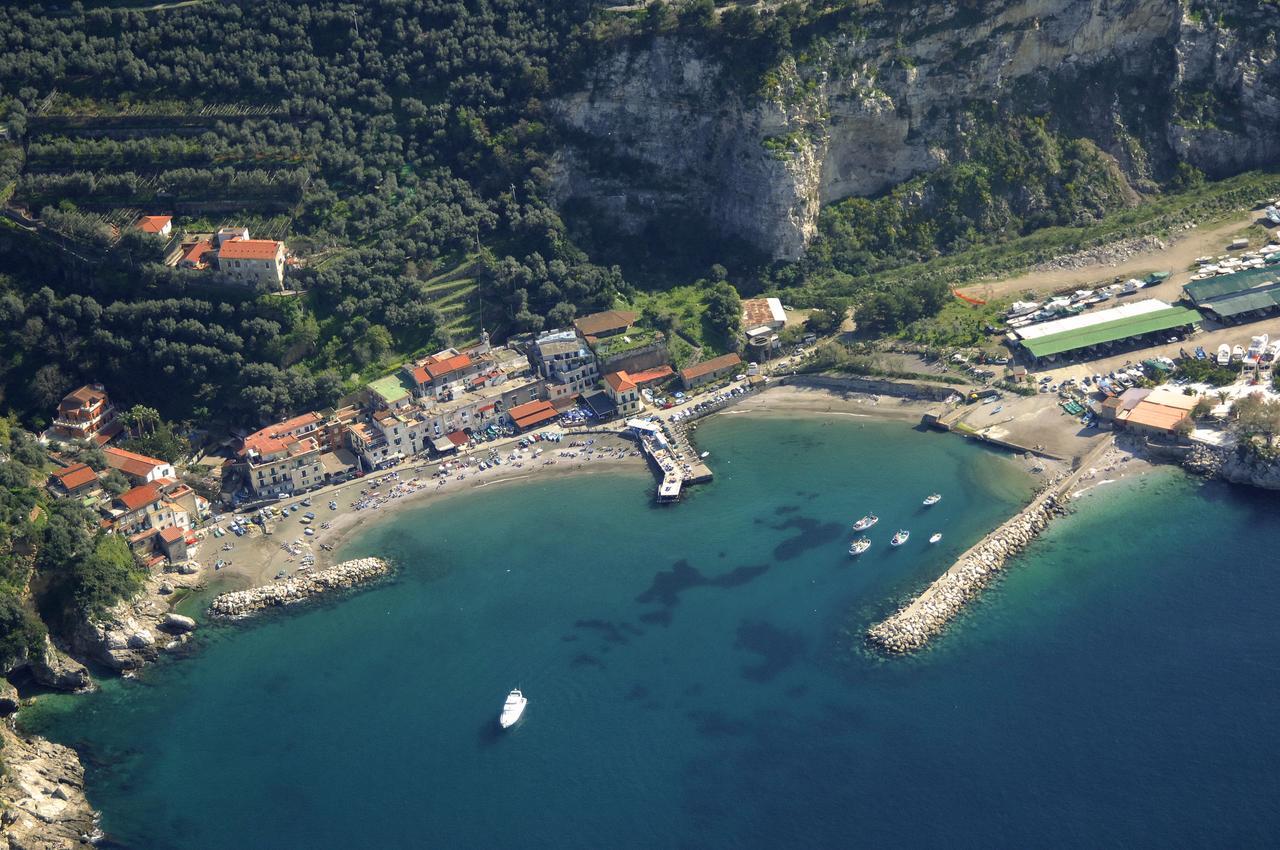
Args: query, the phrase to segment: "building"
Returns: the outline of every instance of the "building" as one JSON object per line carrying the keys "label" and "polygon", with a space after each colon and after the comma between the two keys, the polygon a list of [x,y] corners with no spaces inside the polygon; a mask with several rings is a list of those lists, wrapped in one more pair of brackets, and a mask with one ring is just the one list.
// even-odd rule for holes
{"label": "building", "polygon": [[601,339],[622,334],[626,332],[638,317],[638,313],[628,311],[608,310],[578,318],[574,322],[575,328],[589,344],[597,339]]}
{"label": "building", "polygon": [[297,492],[315,487],[325,483],[324,469],[320,459],[322,452],[320,440],[324,436],[323,419],[318,413],[308,413],[264,428],[245,438],[239,453],[240,464],[252,492],[259,497]]}
{"label": "building", "polygon": [[628,371],[628,377],[640,388],[651,387],[671,379],[675,374],[670,365],[663,365],[655,368],[633,373]]}
{"label": "building", "polygon": [[1238,272],[1189,283],[1184,288],[1185,295],[1200,310],[1215,317],[1219,321],[1228,324],[1251,320],[1274,314],[1280,306],[1280,267],[1272,265]]}
{"label": "building", "polygon": [[743,314],[742,319],[742,327],[748,329],[765,328],[769,331],[779,331],[786,325],[787,317],[779,298],[775,298],[742,299]]}
{"label": "building", "polygon": [[177,474],[171,463],[118,448],[110,447],[103,450],[109,467],[121,472],[135,484],[141,484],[151,482],[161,478],[176,479]]}
{"label": "building", "polygon": [[454,349],[446,349],[429,356],[412,366],[405,367],[411,379],[414,393],[419,397],[441,400],[451,397],[458,388],[478,375],[492,370],[493,364],[485,359],[473,359],[469,353],[461,353]]}
{"label": "building", "polygon": [[237,237],[220,242],[216,249],[216,260],[219,273],[225,280],[246,285],[266,285],[276,289],[283,289],[285,251],[284,243],[272,240],[251,239]]}
{"label": "building", "polygon": [[542,335],[536,338],[530,350],[530,356],[539,374],[545,379],[548,398],[553,402],[574,397],[591,389],[599,381],[599,372],[594,354],[577,332],[571,329],[560,329]]}
{"label": "building", "polygon": [[735,353],[730,353],[696,364],[680,371],[680,376],[682,384],[686,390],[710,383],[733,374],[742,367],[741,357]]}
{"label": "building", "polygon": [[191,527],[189,514],[174,502],[154,482],[134,487],[114,499],[113,527],[116,532],[132,538],[142,532],[157,531],[171,527],[187,530]]}
{"label": "building", "polygon": [[744,333],[747,343],[749,353],[753,362],[761,362],[770,358],[782,347],[779,334],[765,324],[755,327],[749,327]]}
{"label": "building", "polygon": [[121,430],[115,410],[104,387],[99,384],[87,384],[66,395],[59,404],[51,427],[47,433],[50,437],[66,440],[91,440],[102,446]]}
{"label": "building", "polygon": [[1101,356],[1116,351],[1158,344],[1194,333],[1203,317],[1196,310],[1172,306],[1155,298],[1101,310],[1087,312],[1061,319],[1029,325],[1010,332],[1007,338],[1011,345],[1020,345],[1034,361],[1052,361],[1064,356]]}
{"label": "building", "polygon": [[98,475],[87,465],[83,463],[77,463],[51,473],[51,482],[56,492],[66,496],[79,496],[88,494],[97,488],[99,484]]}
{"label": "building", "polygon": [[183,253],[177,265],[181,268],[199,271],[209,268],[215,256],[213,245],[207,240],[199,240],[183,247]]}
{"label": "building", "polygon": [[559,413],[549,401],[543,400],[535,400],[512,408],[507,411],[508,416],[512,423],[518,431],[524,432],[532,428],[550,423],[558,417]]}
{"label": "building", "polygon": [[135,227],[145,233],[158,235],[164,237],[170,236],[172,232],[172,220],[171,216],[144,215],[135,222]]}
{"label": "building", "polygon": [[630,417],[639,412],[641,408],[638,386],[630,377],[626,371],[607,374],[604,378],[605,391],[613,402],[617,414]]}
{"label": "building", "polygon": [[1190,418],[1190,412],[1201,399],[1197,395],[1187,396],[1181,392],[1162,387],[1154,390],[1140,399],[1128,411],[1121,410],[1116,413],[1116,426],[1131,431],[1150,436],[1168,436],[1175,435],[1179,426]]}

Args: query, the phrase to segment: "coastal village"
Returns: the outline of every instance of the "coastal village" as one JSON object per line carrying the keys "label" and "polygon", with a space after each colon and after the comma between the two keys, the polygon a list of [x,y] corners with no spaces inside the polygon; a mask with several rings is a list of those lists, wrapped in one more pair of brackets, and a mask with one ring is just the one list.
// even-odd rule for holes
{"label": "coastal village", "polygon": [[[1219,452],[1234,441],[1233,412],[1241,398],[1273,400],[1272,371],[1280,341],[1246,330],[1249,323],[1267,323],[1280,301],[1270,296],[1280,285],[1280,231],[1253,249],[1247,236],[1232,243],[1221,256],[1199,258],[1188,272],[1160,272],[1007,304],[991,350],[943,353],[917,367],[972,380],[969,390],[951,383],[832,376],[810,368],[819,339],[805,334],[801,345],[783,346],[780,333],[803,324],[807,312],[788,311],[776,297],[742,301],[740,353],[727,353],[677,369],[662,335],[636,326],[638,313],[615,309],[576,318],[570,325],[493,344],[483,332],[478,342],[417,357],[344,399],[341,405],[233,432],[222,454],[205,454],[207,476],[196,482],[165,461],[113,446],[124,429],[106,386],[88,383],[63,398],[44,437],[58,466],[48,482],[53,494],[81,500],[101,515],[103,528],[126,537],[138,557],[153,570],[199,571],[233,561],[198,551],[202,543],[228,536],[269,535],[294,512],[301,512],[300,536],[281,546],[309,571],[331,521],[308,509],[321,491],[411,468],[435,480],[435,488],[503,467],[549,466],[609,449],[647,458],[656,474],[655,500],[676,503],[687,485],[711,480],[712,469],[690,441],[689,423],[768,385],[864,387],[866,395],[917,399],[926,423],[1034,457],[1034,472],[1056,463],[1067,471],[1106,435],[1122,434],[1144,454],[1183,459],[1198,445]],[[247,228],[227,227],[183,239],[179,264],[283,290],[290,255],[282,242],[251,239]],[[79,442],[102,447],[98,469],[59,449]],[[135,226],[161,236],[172,237],[170,218],[145,215]],[[361,508],[377,496],[365,487],[349,507]],[[1220,388],[1196,379],[1212,369]]]}

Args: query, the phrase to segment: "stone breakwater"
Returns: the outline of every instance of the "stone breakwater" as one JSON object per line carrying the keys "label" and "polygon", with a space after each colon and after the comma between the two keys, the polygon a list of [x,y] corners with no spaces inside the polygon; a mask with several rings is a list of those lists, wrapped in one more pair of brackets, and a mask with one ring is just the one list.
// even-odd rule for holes
{"label": "stone breakwater", "polygon": [[883,650],[896,653],[909,653],[923,648],[932,637],[941,632],[948,622],[1002,570],[1008,558],[1024,549],[1049,523],[1054,516],[1065,513],[1064,498],[1051,492],[1038,498],[1028,507],[986,537],[962,556],[953,566],[913,601],[885,620],[869,629],[867,636],[871,644]]}
{"label": "stone breakwater", "polygon": [[370,557],[345,562],[329,569],[246,590],[224,593],[214,598],[208,610],[212,616],[235,619],[248,616],[266,609],[292,604],[326,593],[348,589],[383,577],[390,572],[390,565],[381,559]]}

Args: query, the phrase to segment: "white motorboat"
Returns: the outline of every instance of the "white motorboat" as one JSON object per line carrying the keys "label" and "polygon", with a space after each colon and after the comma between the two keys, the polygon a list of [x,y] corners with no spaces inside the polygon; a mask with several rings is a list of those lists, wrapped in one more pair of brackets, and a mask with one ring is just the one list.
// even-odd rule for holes
{"label": "white motorboat", "polygon": [[875,525],[879,519],[875,514],[870,514],[863,517],[853,524],[852,529],[855,531],[862,531]]}
{"label": "white motorboat", "polygon": [[502,728],[506,729],[515,724],[521,717],[527,705],[528,699],[522,694],[521,690],[517,688],[512,690],[507,697],[500,715],[499,722]]}
{"label": "white motorboat", "polygon": [[897,547],[902,545],[908,541],[910,532],[906,530],[902,529],[898,530],[890,541],[892,546]]}
{"label": "white motorboat", "polygon": [[942,533],[934,533],[929,539],[929,543],[932,544],[939,542],[942,538]]}
{"label": "white motorboat", "polygon": [[871,541],[868,537],[864,536],[852,542],[848,552],[852,556],[857,556],[868,550],[871,545]]}
{"label": "white motorboat", "polygon": [[923,506],[931,506],[941,501],[942,497],[939,493],[933,493],[923,500]]}
{"label": "white motorboat", "polygon": [[1269,337],[1266,333],[1251,338],[1251,343],[1245,357],[1246,362],[1252,364],[1257,363],[1266,349],[1269,341]]}
{"label": "white motorboat", "polygon": [[1231,357],[1231,362],[1238,363],[1242,361],[1244,357],[1244,349],[1239,345],[1235,345],[1232,350]]}
{"label": "white motorboat", "polygon": [[1224,343],[1219,346],[1217,354],[1217,363],[1221,366],[1225,366],[1229,364],[1231,356],[1231,349],[1229,345]]}

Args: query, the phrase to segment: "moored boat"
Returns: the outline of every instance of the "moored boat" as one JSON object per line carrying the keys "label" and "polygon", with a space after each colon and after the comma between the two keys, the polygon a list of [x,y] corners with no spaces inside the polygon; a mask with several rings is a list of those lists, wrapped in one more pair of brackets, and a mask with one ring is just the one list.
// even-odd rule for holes
{"label": "moored boat", "polygon": [[505,729],[515,724],[521,717],[528,701],[519,688],[515,688],[509,693],[504,704],[499,720],[501,727]]}
{"label": "moored boat", "polygon": [[934,533],[929,539],[929,543],[933,544],[939,542],[942,538],[942,533]]}
{"label": "moored boat", "polygon": [[897,547],[902,545],[908,541],[910,533],[905,529],[898,530],[890,541],[892,546]]}
{"label": "moored boat", "polygon": [[871,541],[868,537],[864,536],[853,541],[849,549],[850,556],[857,556],[868,550],[871,545]]}
{"label": "moored boat", "polygon": [[941,501],[942,497],[940,493],[933,493],[923,500],[923,506],[931,506]]}
{"label": "moored boat", "polygon": [[855,531],[861,531],[870,528],[878,522],[878,515],[870,514],[863,517],[852,525],[852,529]]}

